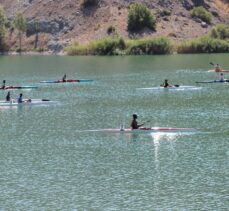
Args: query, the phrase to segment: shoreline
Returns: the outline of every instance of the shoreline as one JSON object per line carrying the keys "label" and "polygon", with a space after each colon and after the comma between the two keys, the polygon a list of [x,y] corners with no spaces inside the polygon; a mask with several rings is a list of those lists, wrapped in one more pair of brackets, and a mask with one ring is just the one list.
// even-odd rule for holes
{"label": "shoreline", "polygon": [[67,54],[63,52],[59,52],[57,53],[50,51],[38,52],[30,51],[18,52],[14,51],[10,51],[8,52],[0,52],[0,56],[21,56],[19,55],[26,56],[56,56],[54,55],[61,56],[66,56]]}
{"label": "shoreline", "polygon": [[135,54],[131,55],[127,54],[119,55],[87,55],[89,54],[81,55],[68,55],[67,53],[63,53],[63,52],[58,53],[48,52],[50,51],[40,53],[28,51],[29,52],[20,52],[22,53],[14,52],[0,52],[0,56],[63,56],[76,57],[83,56],[87,57],[88,56],[101,57],[105,56],[109,57],[126,56],[159,56],[180,55],[191,55],[208,54],[208,55],[215,54],[229,54],[229,52],[224,52],[216,53],[218,52],[206,53],[181,53],[175,52],[168,54],[152,54],[134,55]]}

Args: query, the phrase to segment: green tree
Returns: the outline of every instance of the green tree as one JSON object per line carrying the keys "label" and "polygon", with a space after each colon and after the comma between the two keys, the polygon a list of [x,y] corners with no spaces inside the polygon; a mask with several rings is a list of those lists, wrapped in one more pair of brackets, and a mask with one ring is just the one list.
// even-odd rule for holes
{"label": "green tree", "polygon": [[39,37],[40,27],[41,29],[39,20],[35,20],[34,25],[35,30],[36,34],[35,39],[35,47],[34,45],[35,49],[36,49],[38,45]]}
{"label": "green tree", "polygon": [[150,29],[155,30],[156,24],[156,19],[154,15],[151,12],[145,5],[139,4],[136,3],[131,5],[128,12],[128,30],[132,31],[136,31],[140,30],[145,27],[147,27]]}
{"label": "green tree", "polygon": [[5,12],[2,6],[0,6],[0,48],[2,48],[3,41],[5,36],[5,27],[6,21]]}
{"label": "green tree", "polygon": [[26,20],[22,13],[18,12],[20,13],[17,13],[13,23],[14,27],[18,30],[19,42],[19,51],[21,51],[22,36],[24,32],[25,34],[27,27],[27,25]]}

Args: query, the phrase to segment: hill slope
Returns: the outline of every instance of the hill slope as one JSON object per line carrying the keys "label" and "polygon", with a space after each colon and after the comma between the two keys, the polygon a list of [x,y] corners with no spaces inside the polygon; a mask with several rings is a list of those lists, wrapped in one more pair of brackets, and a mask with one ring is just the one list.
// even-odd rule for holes
{"label": "hill slope", "polygon": [[[36,44],[40,50],[50,50],[54,52],[58,52],[62,51],[63,47],[74,41],[84,43],[107,36],[107,28],[111,25],[115,27],[119,35],[123,37],[143,37],[163,35],[168,36],[177,41],[189,39],[205,34],[217,23],[225,23],[229,24],[229,0],[215,0],[211,1],[203,0],[101,0],[99,7],[82,8],[81,4],[81,0],[14,0],[0,0],[0,4],[4,7],[8,19],[13,20],[16,12],[21,11],[27,19],[28,24],[27,35],[23,37],[23,47],[27,50],[33,50]],[[146,29],[136,34],[130,34],[127,30],[128,5],[135,2],[142,3],[153,11],[157,18],[157,27],[155,32]],[[213,20],[211,25],[203,26],[199,20],[192,19],[190,15],[190,9],[196,6],[202,6],[213,14]],[[17,34],[12,32],[7,37],[7,43],[12,51],[18,48]],[[38,39],[37,39],[34,27],[35,20],[39,20],[40,31]],[[163,15],[165,10],[171,13],[168,15]]]}

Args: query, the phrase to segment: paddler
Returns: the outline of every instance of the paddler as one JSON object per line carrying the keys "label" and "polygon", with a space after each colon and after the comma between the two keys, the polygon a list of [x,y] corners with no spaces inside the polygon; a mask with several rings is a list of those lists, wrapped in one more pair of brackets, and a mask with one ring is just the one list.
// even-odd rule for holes
{"label": "paddler", "polygon": [[222,73],[220,73],[220,79],[219,77],[220,82],[224,82],[225,81],[224,74]]}
{"label": "paddler", "polygon": [[169,84],[167,79],[166,78],[164,82],[161,86],[165,88],[170,87],[172,86]]}
{"label": "paddler", "polygon": [[6,85],[5,87],[6,82],[7,81],[3,80],[3,84],[1,88],[1,89],[5,89]]}
{"label": "paddler", "polygon": [[11,100],[10,93],[9,91],[6,96],[6,101],[9,102]]}
{"label": "paddler", "polygon": [[63,82],[66,82],[66,75],[65,73],[62,79]]}
{"label": "paddler", "polygon": [[135,114],[133,114],[133,119],[131,123],[131,128],[132,130],[137,129],[142,126],[145,124],[140,124],[139,126],[137,120],[138,116]]}
{"label": "paddler", "polygon": [[18,104],[19,103],[23,103],[23,98],[22,100],[23,94],[21,92],[18,98],[17,99]]}
{"label": "paddler", "polygon": [[215,67],[215,71],[217,72],[221,71],[221,66],[218,64],[216,64]]}

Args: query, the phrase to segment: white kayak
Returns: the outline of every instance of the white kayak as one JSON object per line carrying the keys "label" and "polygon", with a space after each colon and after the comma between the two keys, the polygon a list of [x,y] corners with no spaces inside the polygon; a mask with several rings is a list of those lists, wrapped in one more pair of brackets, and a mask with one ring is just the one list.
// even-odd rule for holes
{"label": "white kayak", "polygon": [[43,105],[52,103],[55,101],[51,101],[47,99],[27,99],[23,100],[23,102],[22,103],[18,103],[16,99],[15,101],[14,99],[10,101],[0,101],[0,106],[17,106],[32,105]]}
{"label": "white kayak", "polygon": [[179,86],[163,87],[159,86],[161,87],[151,87],[141,88],[137,88],[140,90],[192,90],[201,89],[201,87],[193,86],[183,86],[181,85]]}
{"label": "white kayak", "polygon": [[87,132],[93,132],[110,133],[146,133],[163,132],[193,132],[196,130],[192,128],[182,128],[164,127],[152,127],[150,128],[141,128],[132,130],[131,128],[121,129],[103,129],[91,130],[87,130]]}

